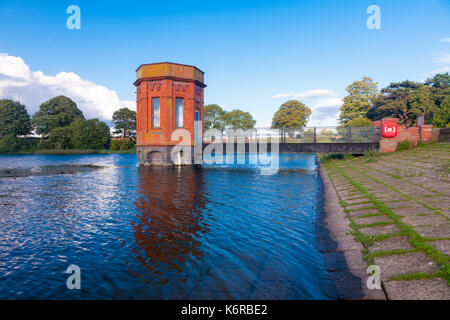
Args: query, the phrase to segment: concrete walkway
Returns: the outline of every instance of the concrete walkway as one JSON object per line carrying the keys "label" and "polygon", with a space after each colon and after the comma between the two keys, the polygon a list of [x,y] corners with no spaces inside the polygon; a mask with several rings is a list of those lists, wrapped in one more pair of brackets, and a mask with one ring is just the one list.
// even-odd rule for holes
{"label": "concrete walkway", "polygon": [[[373,299],[382,299],[384,295],[388,299],[450,299],[450,259],[450,185],[449,181],[450,151],[450,143],[439,143],[413,149],[407,151],[381,155],[371,162],[363,156],[348,160],[338,160],[325,163],[324,167],[339,198],[340,204],[345,216],[346,223],[340,218],[342,214],[336,208],[327,210],[327,225],[346,259],[349,269],[358,261],[353,273],[360,276],[362,289],[362,298]],[[381,274],[382,289],[368,290],[366,283],[368,275],[359,261],[358,252],[364,258],[366,265],[375,265],[380,268]],[[347,239],[349,235],[359,243],[359,247]],[[324,251],[325,256],[333,252]],[[328,181],[324,180],[325,188]]]}

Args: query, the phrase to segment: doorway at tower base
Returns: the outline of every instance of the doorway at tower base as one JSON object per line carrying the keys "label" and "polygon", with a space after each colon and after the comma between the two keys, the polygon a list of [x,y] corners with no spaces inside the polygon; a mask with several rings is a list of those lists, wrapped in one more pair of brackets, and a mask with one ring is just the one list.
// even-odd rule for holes
{"label": "doorway at tower base", "polygon": [[194,146],[184,146],[181,150],[180,148],[174,149],[178,146],[136,146],[136,150],[139,163],[140,166],[173,166],[194,165]]}

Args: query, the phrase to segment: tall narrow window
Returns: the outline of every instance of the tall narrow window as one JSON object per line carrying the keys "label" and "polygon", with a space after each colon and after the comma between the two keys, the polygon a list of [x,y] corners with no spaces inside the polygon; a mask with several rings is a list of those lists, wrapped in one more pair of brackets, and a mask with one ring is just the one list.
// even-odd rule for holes
{"label": "tall narrow window", "polygon": [[184,127],[184,99],[180,98],[176,98],[176,127],[180,128]]}
{"label": "tall narrow window", "polygon": [[160,98],[152,98],[152,127],[155,128],[159,128],[160,126]]}

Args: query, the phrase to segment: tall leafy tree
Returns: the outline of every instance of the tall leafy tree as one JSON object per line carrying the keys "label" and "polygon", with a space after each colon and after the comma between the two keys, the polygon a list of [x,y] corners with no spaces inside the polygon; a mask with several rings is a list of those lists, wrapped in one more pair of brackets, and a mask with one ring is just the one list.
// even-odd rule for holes
{"label": "tall leafy tree", "polygon": [[71,135],[70,140],[71,143],[75,149],[103,149],[109,147],[110,139],[110,132],[109,128],[105,123],[100,121],[97,119],[84,120],[80,118],[79,117],[69,125]]}
{"label": "tall leafy tree", "polygon": [[207,129],[213,128],[216,129],[223,129],[225,125],[224,124],[222,117],[226,112],[218,105],[216,104],[209,104],[211,105],[206,105],[204,108],[204,128]]}
{"label": "tall leafy tree", "polygon": [[128,138],[135,141],[136,135],[136,112],[125,107],[114,112],[113,117],[113,122],[115,130],[113,134],[120,134],[124,138]]}
{"label": "tall leafy tree", "polygon": [[348,121],[344,126],[353,127],[369,127],[373,126],[373,121],[365,117],[357,117],[359,118],[354,118]]}
{"label": "tall leafy tree", "polygon": [[311,114],[311,109],[298,100],[289,100],[280,106],[280,107],[273,117],[272,122],[272,128],[304,128],[308,121]]}
{"label": "tall leafy tree", "polygon": [[363,77],[362,81],[356,81],[349,85],[346,89],[348,95],[343,99],[343,103],[340,109],[340,113],[339,120],[341,124],[344,124],[350,120],[356,118],[365,116],[377,97],[379,93],[378,94],[377,84],[369,77]]}
{"label": "tall leafy tree", "polygon": [[440,103],[439,110],[433,114],[432,124],[436,127],[441,128],[450,127],[450,95],[449,95]]}
{"label": "tall leafy tree", "polygon": [[47,134],[54,128],[67,126],[76,119],[80,118],[84,120],[84,117],[82,111],[78,109],[76,103],[67,97],[63,96],[60,96],[53,98],[48,101],[41,104],[39,110],[32,116],[32,123],[38,134]]}
{"label": "tall leafy tree", "polygon": [[444,74],[437,74],[433,77],[426,80],[425,85],[429,86],[431,91],[431,98],[436,106],[436,109],[432,117],[432,124],[437,127],[447,127],[450,123],[450,112],[449,108],[450,98],[450,76],[448,72]]}
{"label": "tall leafy tree", "polygon": [[431,119],[433,114],[437,109],[431,97],[431,92],[429,87],[417,82],[407,80],[399,83],[392,83],[387,87],[381,90],[383,96],[381,100],[377,105],[377,109],[373,114],[378,119],[380,114],[394,116],[398,118],[407,127],[412,126],[415,122],[419,114],[424,113],[425,115],[425,119]]}
{"label": "tall leafy tree", "polygon": [[24,105],[17,102],[10,100],[4,99],[0,101],[0,136],[13,135],[11,136],[26,135],[31,132],[31,126],[30,117]]}
{"label": "tall leafy tree", "polygon": [[222,115],[221,118],[224,124],[224,127],[229,128],[237,129],[241,129],[254,128],[255,124],[256,124],[256,120],[253,119],[250,113],[237,109],[235,109]]}

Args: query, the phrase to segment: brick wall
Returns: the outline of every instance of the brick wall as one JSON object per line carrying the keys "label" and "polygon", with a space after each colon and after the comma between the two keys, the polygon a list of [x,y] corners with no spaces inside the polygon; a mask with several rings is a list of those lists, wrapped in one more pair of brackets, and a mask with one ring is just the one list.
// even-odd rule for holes
{"label": "brick wall", "polygon": [[[198,76],[195,72],[200,72],[194,67],[181,65],[175,66],[169,63],[158,64],[140,67],[138,70],[138,79],[135,84],[136,85],[137,105],[137,146],[165,146],[176,145],[178,141],[171,141],[172,132],[176,130],[176,119],[175,104],[176,98],[184,98],[184,125],[183,129],[189,131],[191,138],[188,144],[194,145],[194,131],[195,111],[199,111],[199,119],[203,122],[203,89],[205,85],[197,80]],[[160,125],[158,128],[152,127],[152,98],[160,98]],[[141,74],[140,70],[145,67],[154,67],[157,72],[154,77],[140,78]],[[173,76],[185,76],[186,78],[177,78]],[[172,73],[164,74],[166,69]],[[152,74],[144,69],[148,76]]]}
{"label": "brick wall", "polygon": [[388,138],[381,136],[380,145],[380,152],[390,152],[395,151],[397,146],[398,142],[407,140],[413,143],[413,145],[417,145],[418,141],[425,142],[429,142],[433,141],[432,125],[424,125],[421,127],[412,127],[406,128],[406,126],[399,123],[397,118],[383,118],[382,121],[375,121],[374,124],[375,127],[380,127],[382,123],[389,122],[397,122],[398,129],[396,137]]}

